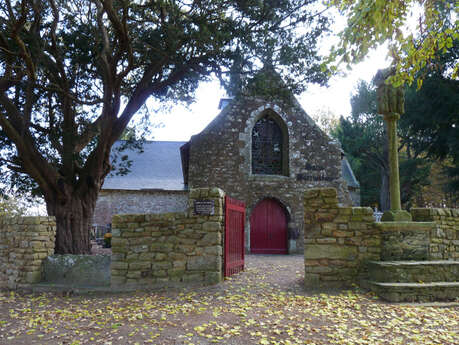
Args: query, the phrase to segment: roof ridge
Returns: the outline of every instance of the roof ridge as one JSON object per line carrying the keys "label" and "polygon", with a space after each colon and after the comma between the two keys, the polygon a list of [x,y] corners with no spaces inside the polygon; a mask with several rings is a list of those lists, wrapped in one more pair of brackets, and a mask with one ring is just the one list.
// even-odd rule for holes
{"label": "roof ridge", "polygon": [[[150,143],[185,143],[189,141],[180,141],[162,140],[135,140],[139,142]],[[115,142],[124,142],[129,141],[124,139],[120,139]]]}

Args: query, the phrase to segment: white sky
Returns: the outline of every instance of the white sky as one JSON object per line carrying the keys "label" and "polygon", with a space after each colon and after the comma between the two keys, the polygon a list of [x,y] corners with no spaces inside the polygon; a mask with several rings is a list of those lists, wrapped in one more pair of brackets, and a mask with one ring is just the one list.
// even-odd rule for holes
{"label": "white sky", "polygon": [[[188,108],[181,105],[174,106],[170,112],[156,113],[151,114],[151,121],[155,124],[161,124],[161,127],[153,128],[148,139],[167,141],[187,141],[191,136],[202,131],[213,118],[219,113],[218,106],[220,98],[225,96],[225,90],[219,86],[218,81],[202,82],[196,93],[196,102]],[[307,114],[311,116],[321,111],[329,112],[338,117],[342,115],[346,117],[351,113],[350,98],[359,79],[369,82],[379,69],[387,67],[389,63],[386,57],[387,47],[381,47],[369,55],[366,60],[355,66],[345,77],[335,77],[330,80],[328,88],[315,85],[308,86],[308,90],[297,97]]]}

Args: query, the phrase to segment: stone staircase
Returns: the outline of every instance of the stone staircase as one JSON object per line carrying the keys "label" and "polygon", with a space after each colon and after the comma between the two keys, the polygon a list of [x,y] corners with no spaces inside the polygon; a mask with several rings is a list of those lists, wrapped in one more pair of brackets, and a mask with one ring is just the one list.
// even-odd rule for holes
{"label": "stone staircase", "polygon": [[400,260],[398,261],[372,261],[368,263],[368,274],[369,280],[366,285],[380,297],[391,302],[419,302],[442,301],[454,301],[459,299],[459,261],[449,261],[445,260],[437,261],[408,261]]}

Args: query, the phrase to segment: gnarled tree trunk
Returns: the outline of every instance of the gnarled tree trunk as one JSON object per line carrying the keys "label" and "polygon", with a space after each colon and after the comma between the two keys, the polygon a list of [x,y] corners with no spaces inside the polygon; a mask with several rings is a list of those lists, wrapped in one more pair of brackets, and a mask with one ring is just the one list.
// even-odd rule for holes
{"label": "gnarled tree trunk", "polygon": [[90,237],[90,228],[93,217],[98,192],[92,190],[86,192],[82,197],[76,193],[65,199],[55,200],[46,198],[48,214],[56,218],[56,231],[55,254],[90,254],[91,250]]}

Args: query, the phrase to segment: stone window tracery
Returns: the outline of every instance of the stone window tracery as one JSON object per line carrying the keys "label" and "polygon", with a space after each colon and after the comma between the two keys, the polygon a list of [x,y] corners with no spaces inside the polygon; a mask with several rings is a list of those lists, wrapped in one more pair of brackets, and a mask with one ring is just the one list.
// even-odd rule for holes
{"label": "stone window tracery", "polygon": [[258,120],[252,130],[252,174],[282,175],[283,171],[283,135],[280,127],[272,117],[266,116]]}

